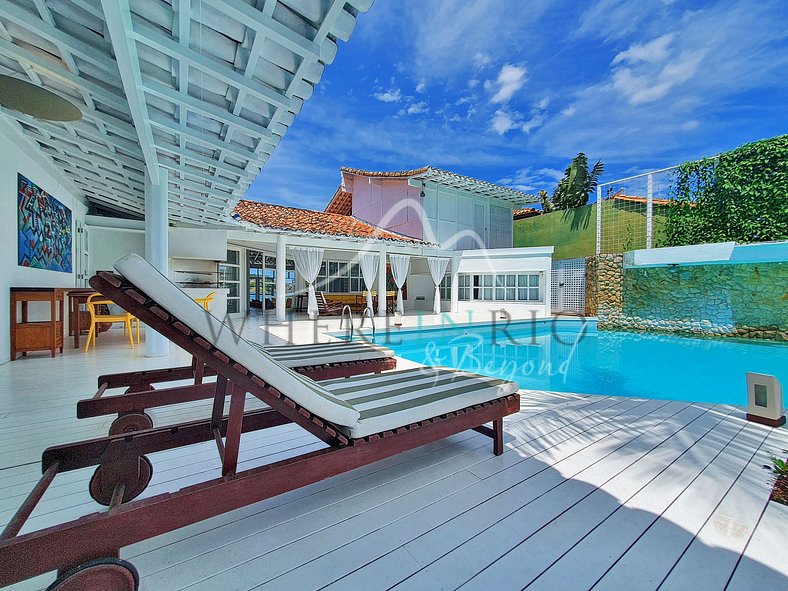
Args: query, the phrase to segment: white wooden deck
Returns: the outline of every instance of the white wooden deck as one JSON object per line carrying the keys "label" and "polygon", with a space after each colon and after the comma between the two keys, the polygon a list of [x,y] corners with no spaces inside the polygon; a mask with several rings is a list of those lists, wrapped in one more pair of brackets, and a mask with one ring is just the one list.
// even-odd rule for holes
{"label": "white wooden deck", "polygon": [[[734,589],[788,589],[788,508],[768,502],[769,474],[763,467],[771,453],[788,448],[788,429],[772,430],[745,422],[740,408],[666,401],[523,391],[522,411],[505,421],[506,453],[493,457],[490,439],[470,431],[378,463],[124,549],[121,555],[139,568],[143,590],[350,589]],[[55,360],[39,356],[0,366],[0,524],[6,523],[40,475],[40,453],[47,446],[105,434],[110,419],[75,420],[75,401],[93,395],[97,374],[188,362],[182,351],[166,359],[149,360],[122,346],[119,335],[107,337],[97,353],[68,352]],[[170,491],[220,474],[213,442],[151,455],[155,476],[144,496]],[[24,531],[58,523],[98,509],[86,492],[91,469],[58,475]],[[240,469],[314,450],[324,444],[292,424],[244,436]],[[207,415],[207,405],[201,402],[152,412],[158,425]],[[54,577],[44,576],[12,587],[16,589],[43,589]]]}

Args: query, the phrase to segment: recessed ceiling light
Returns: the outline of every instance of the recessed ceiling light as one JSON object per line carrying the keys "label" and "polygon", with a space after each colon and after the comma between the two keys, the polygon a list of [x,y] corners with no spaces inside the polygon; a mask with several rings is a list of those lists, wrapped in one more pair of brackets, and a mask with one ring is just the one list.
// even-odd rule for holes
{"label": "recessed ceiling light", "polygon": [[20,79],[5,75],[0,75],[0,103],[3,107],[29,115],[37,119],[66,122],[82,119],[82,112],[74,104],[55,93],[45,88]]}

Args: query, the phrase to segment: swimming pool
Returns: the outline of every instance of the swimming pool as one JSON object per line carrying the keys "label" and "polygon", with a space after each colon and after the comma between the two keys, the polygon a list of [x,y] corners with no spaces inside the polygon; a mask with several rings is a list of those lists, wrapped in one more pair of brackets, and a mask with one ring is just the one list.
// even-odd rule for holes
{"label": "swimming pool", "polygon": [[622,332],[597,331],[595,321],[571,320],[500,323],[399,330],[393,329],[377,333],[375,342],[391,347],[400,357],[429,365],[442,365],[517,381],[522,388],[582,393],[631,396],[744,405],[746,401],[745,373],[749,371],[776,375],[784,386],[788,386],[788,344],[722,339],[708,339]]}

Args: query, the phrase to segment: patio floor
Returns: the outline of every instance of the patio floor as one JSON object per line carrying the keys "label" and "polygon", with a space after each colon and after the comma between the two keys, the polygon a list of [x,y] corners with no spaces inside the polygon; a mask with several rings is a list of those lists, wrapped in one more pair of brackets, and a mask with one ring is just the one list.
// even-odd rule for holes
{"label": "patio floor", "polygon": [[[331,479],[123,549],[120,555],[140,569],[143,590],[212,589],[525,589],[788,589],[788,508],[769,502],[769,454],[788,448],[788,429],[772,430],[744,421],[742,409],[680,402],[523,391],[521,412],[505,420],[506,453],[493,457],[490,440],[474,432],[466,432]],[[55,359],[37,355],[0,366],[0,523],[6,523],[39,476],[40,453],[46,446],[106,434],[110,419],[75,420],[75,401],[93,395],[97,374],[188,362],[184,352],[174,350],[169,359],[149,359],[123,346],[121,334],[101,336],[99,350],[86,355],[71,349]],[[150,455],[155,473],[144,497],[176,489],[220,474],[214,442]],[[55,524],[98,509],[86,492],[91,469],[58,475],[24,531]],[[322,443],[292,424],[244,436],[240,469],[274,461],[322,447]],[[208,404],[196,403],[152,412],[157,425],[208,415]],[[48,575],[16,585],[14,589],[42,589],[54,578]]]}

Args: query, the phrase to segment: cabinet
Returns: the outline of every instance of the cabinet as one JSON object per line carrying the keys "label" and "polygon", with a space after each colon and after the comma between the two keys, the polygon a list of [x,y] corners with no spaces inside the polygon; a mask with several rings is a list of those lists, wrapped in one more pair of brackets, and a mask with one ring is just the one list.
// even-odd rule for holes
{"label": "cabinet", "polygon": [[[18,352],[24,356],[30,351],[50,351],[51,356],[55,357],[57,350],[63,352],[64,335],[63,331],[64,319],[64,295],[66,290],[57,288],[11,287],[11,359],[16,360]],[[29,306],[31,302],[49,303],[49,319],[30,321],[29,316]]]}

